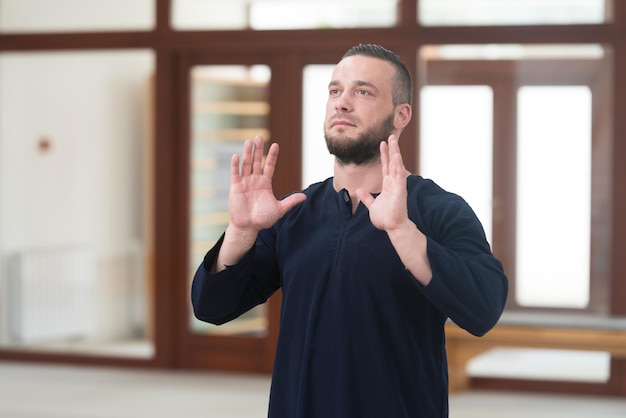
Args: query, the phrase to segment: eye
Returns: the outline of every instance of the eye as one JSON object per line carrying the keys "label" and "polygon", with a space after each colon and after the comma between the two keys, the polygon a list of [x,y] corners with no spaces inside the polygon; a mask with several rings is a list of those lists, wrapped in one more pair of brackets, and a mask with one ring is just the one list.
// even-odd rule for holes
{"label": "eye", "polygon": [[329,94],[330,96],[334,96],[338,94],[339,94],[339,90],[337,89],[329,89]]}
{"label": "eye", "polygon": [[365,96],[370,95],[370,92],[366,90],[362,89],[358,90],[357,93],[358,95],[362,95]]}

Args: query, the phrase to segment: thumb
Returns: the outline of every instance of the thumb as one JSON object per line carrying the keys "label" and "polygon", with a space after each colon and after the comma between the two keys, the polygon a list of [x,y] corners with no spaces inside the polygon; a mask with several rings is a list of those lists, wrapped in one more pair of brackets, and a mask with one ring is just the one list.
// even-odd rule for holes
{"label": "thumb", "polygon": [[367,192],[362,189],[357,189],[355,193],[356,193],[356,195],[363,204],[369,209],[370,207],[373,203],[375,199],[371,194]]}
{"label": "thumb", "polygon": [[303,193],[293,193],[278,202],[279,206],[280,216],[282,217],[285,213],[298,204],[306,200],[307,196]]}

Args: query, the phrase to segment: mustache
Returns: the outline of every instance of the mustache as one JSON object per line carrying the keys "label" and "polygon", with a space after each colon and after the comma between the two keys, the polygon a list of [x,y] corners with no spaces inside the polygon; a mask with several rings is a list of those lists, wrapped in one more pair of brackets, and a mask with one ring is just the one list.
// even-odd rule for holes
{"label": "mustache", "polygon": [[334,116],[328,119],[328,123],[331,124],[337,121],[346,122],[350,123],[351,124],[355,124],[359,121],[356,118],[347,116],[337,115],[339,116]]}

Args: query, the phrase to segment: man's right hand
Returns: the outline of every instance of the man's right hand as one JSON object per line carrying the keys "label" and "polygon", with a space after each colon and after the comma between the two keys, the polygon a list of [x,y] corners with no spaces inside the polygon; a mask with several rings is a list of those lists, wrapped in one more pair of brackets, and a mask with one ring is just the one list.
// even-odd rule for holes
{"label": "man's right hand", "polygon": [[253,246],[259,230],[271,227],[291,208],[305,200],[306,196],[302,193],[294,193],[281,200],[276,199],[273,191],[272,180],[279,151],[278,144],[274,143],[270,147],[263,166],[263,140],[262,136],[257,136],[253,141],[247,140],[244,144],[241,160],[241,168],[239,155],[235,154],[231,160],[231,182],[229,196],[229,210],[230,222],[215,266],[218,272],[226,265],[233,265]]}

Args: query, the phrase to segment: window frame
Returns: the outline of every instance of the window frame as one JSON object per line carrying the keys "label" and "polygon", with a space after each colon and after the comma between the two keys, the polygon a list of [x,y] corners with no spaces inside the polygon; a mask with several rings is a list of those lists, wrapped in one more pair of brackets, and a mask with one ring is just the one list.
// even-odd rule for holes
{"label": "window frame", "polygon": [[[179,338],[180,327],[188,323],[189,293],[186,284],[188,256],[178,245],[186,242],[186,206],[180,192],[187,189],[185,147],[180,138],[182,124],[187,123],[189,115],[180,106],[184,98],[180,81],[186,65],[199,54],[214,56],[229,54],[244,56],[252,51],[260,51],[280,64],[272,69],[273,85],[280,88],[272,101],[271,130],[275,138],[282,138],[286,146],[281,149],[282,165],[276,179],[276,193],[286,193],[299,186],[301,167],[301,147],[298,139],[301,134],[301,72],[304,64],[335,63],[343,51],[357,43],[374,42],[387,46],[403,56],[419,82],[424,70],[417,62],[418,50],[425,45],[462,44],[592,43],[606,45],[614,54],[608,73],[601,76],[611,83],[600,82],[599,87],[608,98],[609,111],[595,116],[608,118],[609,132],[602,132],[601,151],[602,158],[594,159],[594,171],[602,165],[602,175],[594,175],[593,187],[608,190],[608,198],[601,210],[594,211],[591,234],[606,248],[592,247],[593,251],[604,251],[608,256],[597,262],[608,293],[591,297],[609,301],[601,310],[613,316],[626,316],[626,305],[622,302],[626,291],[626,262],[623,255],[626,243],[626,165],[621,162],[626,156],[626,118],[613,117],[613,109],[626,109],[626,2],[607,1],[613,18],[608,23],[594,25],[555,25],[476,27],[422,27],[417,22],[417,0],[398,0],[398,25],[392,28],[270,31],[177,31],[170,28],[171,14],[170,0],[155,0],[156,27],[149,31],[20,34],[0,33],[0,54],[29,51],[124,49],[152,49],[156,56],[156,72],[154,80],[151,128],[154,133],[153,201],[154,217],[150,221],[154,231],[154,270],[155,285],[151,296],[154,313],[156,356],[148,361],[127,359],[27,352],[0,349],[0,359],[152,367],[187,367]],[[511,242],[514,223],[500,215],[497,219],[499,232],[494,235],[494,250],[510,271],[513,261],[506,254],[514,254]],[[408,170],[417,171],[418,123],[414,118],[403,134],[402,148]],[[511,177],[497,176],[494,185],[494,193],[498,193],[497,214],[512,213],[506,206],[515,201],[511,193]],[[494,172],[503,172],[514,167],[514,148],[509,144],[499,144],[494,150]],[[510,84],[499,82],[494,106],[507,106],[512,96]],[[494,136],[507,136],[514,127],[508,114],[494,123]],[[626,381],[626,362],[616,362],[618,368]],[[238,346],[236,350],[246,354],[250,347]],[[420,113],[416,102],[414,114]]]}
{"label": "window frame", "polygon": [[[610,120],[606,120],[607,109],[610,105],[610,86],[606,85],[607,79],[606,74],[610,58],[598,60],[580,59],[533,60],[444,60],[426,61],[420,67],[424,69],[422,85],[484,85],[492,88],[494,97],[493,134],[493,252],[503,262],[509,282],[509,294],[506,309],[510,311],[560,313],[608,314],[610,287],[608,273],[604,267],[609,260],[611,254],[601,250],[607,248],[608,219],[604,214],[605,207],[609,202],[610,190],[607,186],[610,165],[606,163],[610,157],[607,152],[611,145],[611,135],[605,131],[610,129]],[[593,103],[591,219],[592,229],[590,263],[590,302],[586,308],[578,309],[571,308],[529,307],[520,305],[516,299],[516,244],[515,240],[516,218],[517,120],[517,89],[523,86],[552,86],[557,85],[585,85],[591,89]]]}

